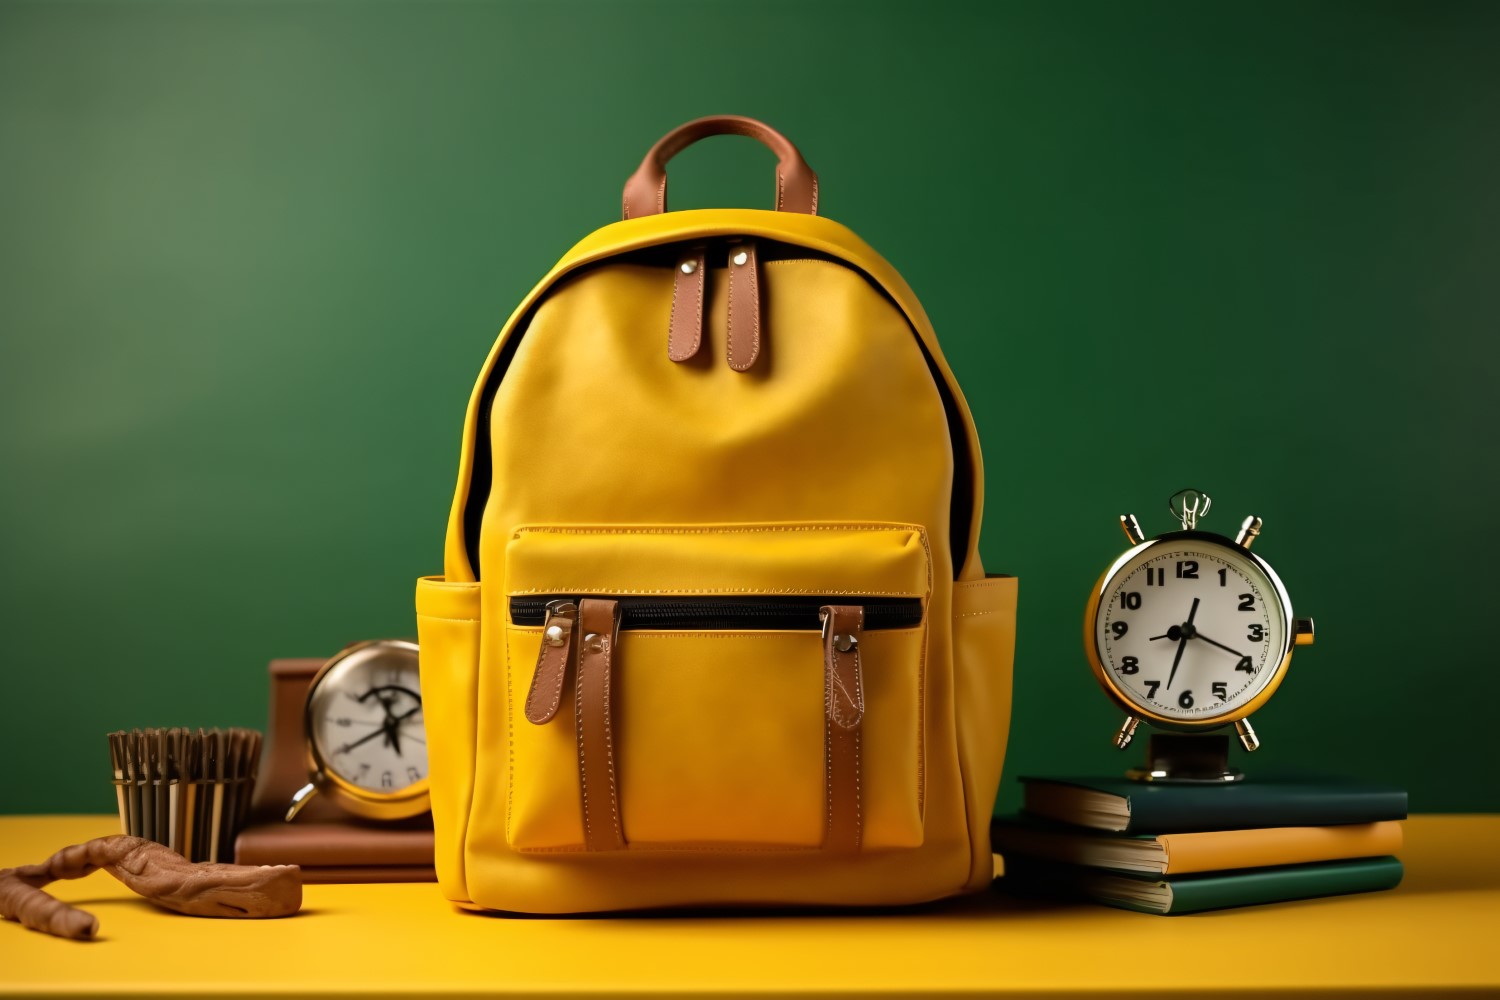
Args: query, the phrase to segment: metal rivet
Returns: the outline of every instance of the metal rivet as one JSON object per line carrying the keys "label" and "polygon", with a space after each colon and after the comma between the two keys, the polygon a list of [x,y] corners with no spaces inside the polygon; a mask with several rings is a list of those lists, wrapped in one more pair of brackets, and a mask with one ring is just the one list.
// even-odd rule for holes
{"label": "metal rivet", "polygon": [[599,653],[604,651],[606,647],[606,640],[603,635],[596,633],[588,633],[584,638],[584,646],[589,652]]}
{"label": "metal rivet", "polygon": [[745,251],[741,251],[733,256],[733,263],[737,266],[741,266],[747,263],[748,255]]}
{"label": "metal rivet", "polygon": [[544,634],[546,643],[550,646],[557,647],[565,644],[564,631],[559,625],[552,625],[547,628]]}
{"label": "metal rivet", "polygon": [[849,652],[857,646],[857,637],[853,635],[841,634],[836,634],[833,639],[834,646],[840,652]]}
{"label": "metal rivet", "polygon": [[689,260],[684,262],[680,265],[680,269],[683,274],[691,274],[695,272],[697,268],[697,262]]}

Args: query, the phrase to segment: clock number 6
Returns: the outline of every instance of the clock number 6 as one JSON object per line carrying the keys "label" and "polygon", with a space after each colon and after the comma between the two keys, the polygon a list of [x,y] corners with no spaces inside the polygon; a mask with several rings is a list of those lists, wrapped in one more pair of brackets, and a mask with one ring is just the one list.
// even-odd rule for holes
{"label": "clock number 6", "polygon": [[1193,707],[1194,703],[1193,695],[1191,690],[1185,690],[1179,695],[1178,703],[1179,707],[1185,709],[1189,709]]}

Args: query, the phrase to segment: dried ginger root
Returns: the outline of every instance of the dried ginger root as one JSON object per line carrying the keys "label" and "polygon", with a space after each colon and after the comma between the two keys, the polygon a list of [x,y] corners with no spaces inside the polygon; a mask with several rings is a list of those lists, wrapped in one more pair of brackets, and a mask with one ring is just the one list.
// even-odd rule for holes
{"label": "dried ginger root", "polygon": [[87,940],[97,934],[98,922],[92,915],[45,894],[43,887],[56,880],[80,878],[102,868],[153,904],[187,915],[236,918],[262,918],[286,916],[297,912],[301,904],[301,871],[297,866],[245,866],[215,863],[192,863],[165,846],[137,837],[113,835],[66,847],[43,863],[0,870],[0,917],[17,920],[28,928],[70,939]]}

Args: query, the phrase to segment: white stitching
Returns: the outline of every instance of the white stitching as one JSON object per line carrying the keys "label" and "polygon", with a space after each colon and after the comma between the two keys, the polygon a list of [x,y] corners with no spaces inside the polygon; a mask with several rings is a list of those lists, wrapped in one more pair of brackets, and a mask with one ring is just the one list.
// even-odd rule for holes
{"label": "white stitching", "polygon": [[694,330],[694,339],[690,354],[695,356],[701,345],[704,326],[703,317],[703,302],[707,276],[706,261],[706,251],[700,249],[696,258],[698,279],[696,283],[697,296],[696,319]]}
{"label": "white stitching", "polygon": [[614,642],[612,637],[602,637],[604,663],[604,709],[603,716],[610,784],[609,788],[612,819],[617,844],[625,842],[621,831],[612,741],[612,714],[610,710],[610,686],[612,674],[612,661],[614,650]]}
{"label": "white stitching", "polygon": [[592,850],[589,840],[589,807],[587,791],[587,772],[584,741],[583,708],[584,649],[581,642],[578,647],[578,661],[575,673],[575,731],[578,749],[578,770],[582,807],[582,816],[584,827],[585,849]]}
{"label": "white stitching", "polygon": [[865,590],[849,589],[836,585],[807,588],[703,588],[686,585],[647,589],[612,587],[586,587],[559,584],[512,590],[511,596],[558,593],[585,595],[591,594],[622,595],[666,594],[681,595],[742,594],[837,594],[841,596],[901,596],[921,599],[923,594],[907,590]]}
{"label": "white stitching", "polygon": [[922,536],[925,545],[925,529],[915,524],[893,523],[822,523],[739,525],[673,526],[540,525],[522,525],[513,530],[513,540],[524,534],[590,535],[594,534],[627,535],[631,534],[658,535],[737,534],[833,531],[856,531],[869,534],[910,532]]}
{"label": "white stitching", "polygon": [[750,243],[747,251],[749,255],[746,266],[750,269],[748,277],[751,300],[752,324],[752,336],[750,357],[746,360],[744,368],[748,369],[754,365],[759,355],[761,346],[761,314],[758,281],[758,263],[755,245]]}
{"label": "white stitching", "polygon": [[679,285],[684,276],[681,271],[681,263],[675,271],[673,279],[671,305],[669,316],[669,336],[668,343],[669,359],[676,361],[683,360],[686,356],[679,358],[675,346],[677,335],[677,312],[676,307]]}

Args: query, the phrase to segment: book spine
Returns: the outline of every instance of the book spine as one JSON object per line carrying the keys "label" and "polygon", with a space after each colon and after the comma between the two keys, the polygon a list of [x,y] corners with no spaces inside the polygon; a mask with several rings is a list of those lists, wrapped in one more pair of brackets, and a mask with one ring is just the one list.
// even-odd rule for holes
{"label": "book spine", "polygon": [[1249,786],[1209,799],[1201,795],[1148,794],[1133,794],[1130,798],[1131,817],[1126,832],[1163,834],[1252,828],[1360,824],[1406,818],[1407,801],[1405,792],[1373,790],[1331,796],[1314,794],[1289,795],[1273,790],[1263,796]]}
{"label": "book spine", "polygon": [[1203,875],[1169,880],[1172,890],[1171,915],[1234,907],[1389,889],[1398,886],[1404,873],[1401,863],[1394,857],[1377,858],[1292,866],[1220,875]]}

